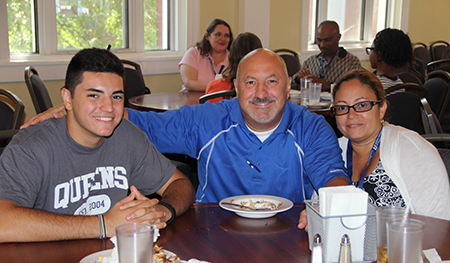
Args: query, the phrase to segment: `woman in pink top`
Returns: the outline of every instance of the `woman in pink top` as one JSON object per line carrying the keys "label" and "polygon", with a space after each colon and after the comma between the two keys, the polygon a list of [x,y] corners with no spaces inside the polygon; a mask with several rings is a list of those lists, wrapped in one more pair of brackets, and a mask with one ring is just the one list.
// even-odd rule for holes
{"label": "woman in pink top", "polygon": [[225,67],[228,65],[228,55],[230,46],[233,40],[233,36],[229,25],[221,19],[214,19],[208,24],[207,29],[201,41],[197,43],[195,47],[190,48],[185,54],[179,64],[180,72],[183,83],[182,91],[205,91],[207,84],[216,78],[216,75],[220,75]]}
{"label": "woman in pink top", "polygon": [[[262,48],[262,44],[259,38],[254,34],[249,32],[245,32],[238,35],[231,45],[229,57],[229,63],[227,67],[224,71],[222,75],[223,78],[214,80],[209,83],[206,88],[205,94],[212,93],[224,90],[229,90],[234,89],[234,84],[233,82],[236,78],[237,68],[240,61],[243,57],[251,51],[260,48]],[[222,98],[216,98],[207,100],[212,103],[217,102],[222,100]]]}

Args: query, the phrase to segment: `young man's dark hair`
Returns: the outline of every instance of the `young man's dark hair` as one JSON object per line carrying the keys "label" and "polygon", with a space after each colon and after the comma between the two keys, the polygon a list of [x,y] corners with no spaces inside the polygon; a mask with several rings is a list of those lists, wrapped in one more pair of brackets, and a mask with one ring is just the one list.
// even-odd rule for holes
{"label": "young man's dark hair", "polygon": [[70,91],[73,97],[75,87],[83,81],[83,72],[92,72],[111,73],[119,75],[123,80],[124,74],[124,68],[122,63],[118,57],[111,52],[105,49],[91,48],[80,50],[75,56],[74,56],[68,66],[66,74],[65,83],[65,87]]}

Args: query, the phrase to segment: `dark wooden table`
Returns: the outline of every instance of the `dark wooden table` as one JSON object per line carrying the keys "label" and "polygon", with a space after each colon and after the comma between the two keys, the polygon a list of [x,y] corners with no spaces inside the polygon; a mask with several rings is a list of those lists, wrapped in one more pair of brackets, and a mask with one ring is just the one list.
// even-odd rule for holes
{"label": "dark wooden table", "polygon": [[155,93],[137,96],[129,99],[130,108],[143,111],[148,111],[165,112],[163,111],[178,109],[185,105],[192,105],[199,104],[199,99],[205,92],[190,92],[175,92],[159,93]]}
{"label": "dark wooden table", "polygon": [[[231,212],[223,210],[216,204],[196,204],[183,215],[178,218],[165,229],[161,230],[157,244],[177,254],[181,259],[186,260],[196,258],[216,263],[225,262],[283,262],[310,263],[310,253],[308,243],[308,237],[306,232],[297,228],[297,224],[300,211],[304,209],[304,204],[296,204],[291,210],[266,219],[248,219],[240,217]],[[92,253],[114,247],[108,239],[90,239],[84,240],[26,243],[8,243],[0,244],[0,263],[23,262],[54,262],[77,263],[84,257]],[[436,248],[443,260],[450,260],[450,221],[442,220],[419,216],[412,216],[425,222],[424,249]]]}

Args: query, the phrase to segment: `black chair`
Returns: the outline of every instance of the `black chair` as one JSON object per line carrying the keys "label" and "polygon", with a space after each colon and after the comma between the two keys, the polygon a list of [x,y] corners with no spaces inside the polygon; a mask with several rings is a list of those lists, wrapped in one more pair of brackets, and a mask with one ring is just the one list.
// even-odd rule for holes
{"label": "black chair", "polygon": [[439,40],[430,44],[429,47],[431,57],[432,61],[441,60],[441,59],[445,59],[447,54],[447,50],[449,47],[449,43],[445,41],[441,40]]}
{"label": "black chair", "polygon": [[[404,127],[408,129],[414,130],[420,134],[431,133],[435,131],[437,132],[437,127],[432,128],[431,119],[433,119],[433,114],[430,109],[429,112],[424,111],[424,107],[420,97],[416,94],[411,92],[399,92],[386,97],[388,103],[388,107],[386,115],[387,119],[390,123]],[[424,99],[426,102],[426,98],[421,98]],[[436,123],[433,124],[436,126]]]}
{"label": "black chair", "polygon": [[448,175],[450,178],[450,151],[449,147],[450,143],[450,134],[446,133],[441,133],[439,134],[428,134],[422,135],[425,139],[432,143],[437,149],[442,159],[447,170]]}
{"label": "black chair", "polygon": [[204,104],[206,102],[211,99],[216,98],[222,97],[224,99],[228,99],[232,98],[236,96],[236,92],[233,88],[233,90],[228,90],[220,91],[203,95],[199,98],[199,102],[200,104]]}
{"label": "black chair", "polygon": [[442,70],[448,72],[450,72],[450,59],[440,59],[442,60],[438,60],[430,62],[427,65],[427,71],[428,73],[432,72],[436,70]]}
{"label": "black chair", "polygon": [[288,49],[276,49],[278,50],[274,50],[274,52],[281,56],[285,62],[288,72],[289,77],[291,77],[301,69],[298,53],[292,50]]}
{"label": "black chair", "polygon": [[419,85],[423,85],[425,81],[424,75],[416,70],[414,67],[404,67],[402,68],[398,68],[395,70],[395,74],[401,79],[403,83],[414,83]]}
{"label": "black chair", "polygon": [[428,91],[426,98],[432,110],[436,115],[439,121],[441,121],[447,108],[450,97],[450,86],[446,81],[441,78],[436,77],[428,79],[425,83],[424,86]]}
{"label": "black chair", "polygon": [[125,107],[129,107],[129,103],[128,100],[132,97],[151,93],[150,88],[146,87],[142,72],[139,64],[128,60],[121,60],[124,66],[124,83],[125,101],[124,103]]}
{"label": "black chair", "polygon": [[432,60],[427,45],[423,43],[419,42],[418,43],[414,43],[412,44],[413,50],[414,55],[416,59],[420,60],[422,63],[423,68],[423,72],[426,72],[426,65]]}
{"label": "black chair", "polygon": [[7,90],[0,89],[0,155],[3,149],[9,142],[13,135],[17,133],[19,128],[22,123],[24,112],[24,105],[20,99],[16,95],[11,92]]}
{"label": "black chair", "polygon": [[450,73],[446,71],[440,70],[435,70],[431,72],[427,75],[426,81],[427,80],[429,80],[433,78],[440,78],[446,82],[446,83],[450,85]]}
{"label": "black chair", "polygon": [[27,66],[24,73],[25,82],[27,86],[35,108],[37,114],[45,111],[53,106],[52,102],[47,89],[44,83],[39,76],[35,68],[31,66]]}
{"label": "black chair", "polygon": [[[430,72],[427,76],[427,81],[432,79],[435,78],[439,78],[443,80],[450,86],[450,73],[442,70],[437,70]],[[446,108],[443,114],[443,116],[441,116],[439,120],[444,131],[445,132],[450,132],[450,103],[448,103]]]}
{"label": "black chair", "polygon": [[427,96],[428,90],[423,87],[423,86],[413,83],[404,83],[402,84],[396,85],[385,90],[386,94],[386,97],[393,95],[395,94],[393,93],[398,93],[399,90],[404,90],[411,93],[414,93],[420,97],[418,98],[423,98]]}

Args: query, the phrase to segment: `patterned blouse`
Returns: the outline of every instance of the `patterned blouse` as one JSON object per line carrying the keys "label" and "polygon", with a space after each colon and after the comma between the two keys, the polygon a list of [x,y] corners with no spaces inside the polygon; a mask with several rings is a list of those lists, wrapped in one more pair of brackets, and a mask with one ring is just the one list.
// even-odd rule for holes
{"label": "patterned blouse", "polygon": [[[395,184],[387,174],[384,168],[380,159],[374,171],[366,177],[364,179],[363,187],[366,192],[368,192],[370,202],[378,207],[383,206],[398,206],[405,207],[406,205],[404,200],[399,190]],[[354,186],[358,187],[359,182],[353,182]]]}

